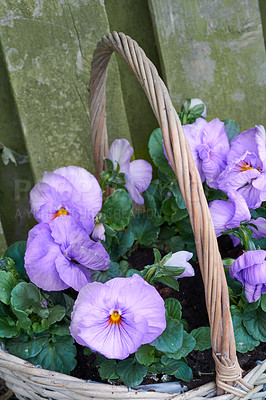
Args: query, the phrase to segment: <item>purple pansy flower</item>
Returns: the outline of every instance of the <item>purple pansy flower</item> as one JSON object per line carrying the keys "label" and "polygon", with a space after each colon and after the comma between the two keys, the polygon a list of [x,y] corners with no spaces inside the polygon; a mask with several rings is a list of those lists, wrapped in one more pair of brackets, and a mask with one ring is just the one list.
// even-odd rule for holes
{"label": "purple pansy flower", "polygon": [[91,235],[91,238],[96,241],[105,241],[105,228],[103,224],[104,223],[98,222],[95,225],[95,226]]}
{"label": "purple pansy flower", "polygon": [[165,311],[163,300],[155,288],[147,283],[143,278],[136,274],[129,278],[115,278],[108,281],[104,284],[97,282],[90,283],[83,287],[79,293],[72,312],[70,330],[72,335],[77,342],[103,354],[106,358],[125,359],[128,355],[133,353],[143,344],[149,343],[159,336],[164,330],[166,326]]}
{"label": "purple pansy flower", "polygon": [[185,268],[184,272],[175,278],[177,279],[187,277],[191,277],[195,275],[195,272],[193,268],[190,263],[187,262],[193,257],[193,253],[192,253],[185,251],[180,251],[175,253],[171,256],[171,258],[163,265],[167,266],[180,267]]}
{"label": "purple pansy flower", "polygon": [[266,238],[266,219],[260,217],[255,220],[251,220],[250,223],[251,223],[257,227],[257,229],[252,226],[249,226],[249,227],[253,232],[253,233],[252,237],[256,239],[265,238]]}
{"label": "purple pansy flower", "polygon": [[215,200],[209,203],[209,207],[216,235],[218,237],[222,235],[222,231],[226,231],[240,226],[240,222],[249,221],[251,217],[249,210],[245,201],[241,194],[236,191],[232,191],[227,194],[230,200],[231,201]]}
{"label": "purple pansy flower", "polygon": [[30,200],[32,212],[38,222],[49,223],[61,215],[71,215],[77,222],[81,223],[89,234],[92,232],[94,225],[94,218],[98,213],[102,206],[102,191],[95,177],[83,168],[75,166],[70,166],[57,169],[51,173],[45,172],[42,181],[36,184],[30,193]]}
{"label": "purple pansy flower", "polygon": [[226,167],[226,160],[229,149],[229,142],[227,137],[224,123],[217,118],[209,122],[199,117],[194,123],[182,126],[185,135],[189,143],[192,154],[200,175],[202,182],[206,181],[209,187],[217,189],[218,188],[217,179],[220,174]]}
{"label": "purple pansy flower", "polygon": [[111,160],[114,165],[115,170],[118,162],[120,166],[120,172],[124,173],[125,175],[126,182],[125,186],[130,196],[135,203],[140,204],[144,204],[144,200],[140,193],[144,192],[149,186],[152,178],[152,168],[150,164],[146,161],[141,159],[130,162],[130,159],[133,153],[133,149],[130,144],[126,139],[116,139],[112,144],[109,150],[107,158]]}
{"label": "purple pansy flower", "polygon": [[243,254],[234,261],[229,270],[230,276],[233,278],[235,278],[241,282],[245,288],[245,295],[249,303],[257,301],[260,298],[261,294],[266,293],[266,251],[262,250],[254,250],[252,251],[248,251]]}
{"label": "purple pansy flower", "polygon": [[218,181],[219,190],[220,189],[226,192],[230,190],[236,190],[244,197],[249,208],[258,208],[261,204],[262,201],[266,200],[266,136],[264,127],[260,125],[242,133],[233,140],[231,144],[231,148],[228,154],[227,161],[228,164],[226,168],[221,174]]}
{"label": "purple pansy flower", "polygon": [[57,218],[50,224],[46,224],[42,223],[35,226],[29,233],[25,258],[25,268],[31,281],[39,287],[45,290],[52,291],[62,290],[71,287],[78,291],[90,281],[90,269],[97,270],[106,270],[109,266],[110,260],[109,256],[101,244],[91,240],[86,232],[80,225],[76,224],[73,218],[68,215],[63,215],[59,218]]}

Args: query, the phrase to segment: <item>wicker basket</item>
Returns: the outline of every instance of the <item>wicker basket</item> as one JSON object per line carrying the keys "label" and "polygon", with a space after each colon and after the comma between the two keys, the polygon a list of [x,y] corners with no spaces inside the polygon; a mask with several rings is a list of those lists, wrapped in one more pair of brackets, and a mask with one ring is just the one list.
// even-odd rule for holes
{"label": "wicker basket", "polygon": [[199,175],[186,140],[177,114],[172,104],[167,90],[156,69],[136,42],[129,37],[121,33],[115,32],[104,37],[95,50],[92,66],[90,85],[90,103],[92,139],[96,172],[98,179],[104,166],[104,158],[108,152],[108,144],[105,113],[105,86],[108,63],[113,52],[116,51],[121,54],[138,79],[146,94],[163,133],[164,142],[169,159],[177,177],[179,184],[189,215],[195,238],[199,263],[204,284],[206,304],[210,322],[213,354],[216,366],[216,382],[205,385],[183,394],[175,394],[132,390],[126,387],[99,383],[88,382],[63,374],[37,368],[27,362],[0,350],[0,377],[4,379],[7,385],[16,395],[18,399],[73,399],[77,400],[98,399],[146,399],[202,399],[211,397],[219,400],[240,399],[263,399],[266,392],[261,392],[266,381],[266,361],[252,370],[249,374],[242,378],[242,373],[237,360],[233,328],[230,314],[228,290],[223,267],[211,218]]}

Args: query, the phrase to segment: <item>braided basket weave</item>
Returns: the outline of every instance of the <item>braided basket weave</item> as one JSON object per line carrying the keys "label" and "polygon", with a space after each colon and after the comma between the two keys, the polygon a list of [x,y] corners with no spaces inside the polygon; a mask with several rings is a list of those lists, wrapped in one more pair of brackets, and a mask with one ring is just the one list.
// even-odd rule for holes
{"label": "braided basket weave", "polygon": [[92,65],[90,84],[90,104],[92,140],[96,173],[98,179],[104,166],[104,160],[108,152],[108,142],[105,113],[106,93],[105,87],[108,63],[113,52],[116,51],[121,54],[138,79],[146,94],[163,133],[164,142],[168,157],[177,177],[182,195],[188,211],[194,235],[201,272],[205,288],[205,299],[210,323],[213,355],[216,366],[216,383],[210,383],[183,394],[176,394],[131,390],[125,386],[118,386],[84,381],[67,375],[37,368],[27,362],[0,350],[0,377],[4,379],[7,385],[16,395],[18,399],[56,399],[60,400],[115,399],[163,400],[168,399],[203,399],[207,397],[220,400],[239,399],[263,399],[266,393],[261,391],[266,383],[266,361],[256,367],[243,378],[237,359],[233,328],[230,314],[228,290],[223,267],[211,218],[199,175],[186,140],[177,114],[172,104],[167,90],[156,69],[136,42],[129,37],[121,33],[115,32],[104,37],[95,50]]}

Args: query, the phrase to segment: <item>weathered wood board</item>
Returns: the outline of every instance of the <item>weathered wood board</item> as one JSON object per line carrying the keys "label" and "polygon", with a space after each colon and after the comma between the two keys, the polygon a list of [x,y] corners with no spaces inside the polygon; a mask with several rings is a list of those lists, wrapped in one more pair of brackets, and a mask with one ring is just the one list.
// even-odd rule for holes
{"label": "weathered wood board", "polygon": [[234,119],[239,123],[241,130],[246,130],[257,124],[266,125],[265,99],[266,95],[266,58],[258,0],[216,0],[169,0],[165,1],[157,0],[149,0],[150,7],[165,79],[175,106],[179,110],[186,97],[194,97],[201,98],[207,105],[207,118],[211,119],[217,116],[221,119]]}
{"label": "weathered wood board", "polygon": [[[40,179],[44,170],[52,170],[57,167],[74,164],[93,169],[91,142],[89,131],[88,100],[87,86],[89,81],[90,64],[92,59],[93,51],[101,37],[109,31],[109,27],[103,0],[88,1],[84,0],[67,1],[51,0],[42,1],[36,0],[24,0],[23,2],[13,1],[0,1],[0,29],[1,41],[12,88],[25,141],[27,146],[34,175],[36,179]],[[117,65],[115,59],[110,62],[107,97],[109,133],[110,138],[125,137],[130,138],[121,90]]]}

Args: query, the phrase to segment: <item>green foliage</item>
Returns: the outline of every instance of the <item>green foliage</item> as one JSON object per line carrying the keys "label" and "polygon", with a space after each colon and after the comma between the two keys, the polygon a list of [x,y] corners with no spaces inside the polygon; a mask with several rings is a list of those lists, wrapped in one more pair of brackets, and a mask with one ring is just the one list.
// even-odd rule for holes
{"label": "green foliage", "polygon": [[108,224],[112,228],[119,231],[124,229],[128,225],[133,214],[132,200],[129,195],[125,190],[121,189],[117,189],[114,193],[107,198],[103,205],[102,212],[102,220]]}
{"label": "green foliage", "polygon": [[116,372],[116,367],[117,363],[116,360],[110,359],[106,359],[100,364],[99,373],[101,378],[104,379],[115,379],[119,378],[119,376]]}
{"label": "green foliage", "polygon": [[191,331],[191,334],[194,338],[196,342],[194,349],[194,350],[198,350],[203,351],[203,350],[211,348],[211,344],[210,327],[200,327]]}
{"label": "green foliage", "polygon": [[135,359],[131,358],[126,359],[118,362],[116,369],[116,371],[120,378],[124,383],[127,386],[132,387],[136,386],[140,384],[147,373],[147,368],[143,365],[139,364]]}
{"label": "green foliage", "polygon": [[248,333],[253,336],[253,338],[259,341],[266,342],[266,312],[264,311],[259,307],[255,310],[249,311],[243,311],[243,324],[245,327]]}
{"label": "green foliage", "polygon": [[145,345],[140,346],[136,353],[135,354],[137,361],[141,364],[147,367],[154,363],[156,359],[155,358],[155,347],[148,344],[143,344]]}
{"label": "green foliage", "polygon": [[24,267],[24,259],[26,248],[26,241],[19,241],[17,242],[16,242],[10,246],[8,248],[4,254],[4,257],[9,257],[14,260],[16,270],[19,275],[19,278],[27,281],[29,279],[27,275],[26,271]]}
{"label": "green foliage", "polygon": [[113,241],[110,253],[110,258],[115,261],[116,260],[120,257],[124,255],[132,246],[134,242],[134,232],[129,228],[128,228],[121,232],[118,232],[117,237],[118,242],[114,241]]}
{"label": "green foliage", "polygon": [[113,278],[122,276],[122,272],[120,268],[118,263],[116,262],[111,261],[110,263],[110,267],[106,270],[105,271],[97,270],[92,270],[91,273],[91,280],[93,281],[97,281],[103,283],[104,283]]}
{"label": "green foliage", "polygon": [[250,334],[248,332],[246,328],[243,323],[243,316],[240,310],[239,311],[236,307],[232,306],[231,309],[232,318],[234,330],[235,339],[236,343],[236,348],[238,352],[243,353],[254,350],[255,347],[259,345],[259,340],[257,340]]}
{"label": "green foliage", "polygon": [[76,365],[76,361],[75,357],[77,353],[73,338],[69,336],[65,337],[60,337],[54,336],[52,340],[49,340],[36,355],[28,358],[28,361],[36,365],[41,365],[42,368],[63,373],[68,374],[74,369]]}
{"label": "green foliage", "polygon": [[171,298],[167,298],[164,303],[165,303],[165,307],[167,316],[176,319],[180,320],[182,315],[181,308],[182,310],[182,307],[180,303],[177,299]]}
{"label": "green foliage", "polygon": [[193,377],[192,371],[190,367],[187,365],[185,361],[181,360],[175,360],[164,355],[163,357],[162,355],[161,361],[164,367],[164,372],[170,375],[174,376],[178,379],[180,379],[186,382],[189,382]]}
{"label": "green foliage", "polygon": [[139,214],[134,217],[131,221],[129,225],[130,229],[134,232],[136,242],[144,246],[153,246],[158,237],[159,231],[159,227],[154,226],[148,219],[146,214],[144,212],[143,214]]}
{"label": "green foliage", "polygon": [[5,270],[0,270],[0,301],[7,305],[10,304],[11,293],[13,289],[17,283],[17,279],[12,272],[4,271]]}
{"label": "green foliage", "polygon": [[181,349],[183,341],[183,326],[178,320],[168,317],[167,320],[167,324],[166,328],[163,333],[152,342],[151,345],[155,346],[155,347],[158,351],[170,353],[175,353],[179,351]]}
{"label": "green foliage", "polygon": [[163,145],[162,139],[163,141],[162,133],[160,128],[156,128],[152,133],[150,137],[148,145],[149,147],[149,152],[152,159],[157,168],[171,180],[172,180],[176,179],[173,171],[169,164],[167,158],[165,157]]}
{"label": "green foliage", "polygon": [[226,124],[225,125],[226,132],[230,145],[232,141],[232,140],[236,138],[240,133],[240,129],[238,124],[235,121],[228,119],[222,121]]}
{"label": "green foliage", "polygon": [[181,348],[176,352],[174,353],[165,352],[166,356],[167,356],[176,360],[178,360],[182,358],[187,356],[195,347],[196,343],[196,341],[192,335],[188,333],[183,330],[183,339]]}

